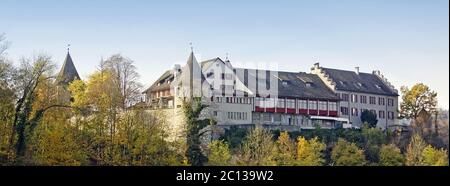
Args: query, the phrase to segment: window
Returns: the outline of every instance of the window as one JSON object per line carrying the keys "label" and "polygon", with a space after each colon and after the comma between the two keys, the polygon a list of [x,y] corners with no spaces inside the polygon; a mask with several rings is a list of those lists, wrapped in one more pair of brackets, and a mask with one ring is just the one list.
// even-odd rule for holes
{"label": "window", "polygon": [[349,100],[349,95],[347,94],[343,94],[345,93],[341,94],[342,98],[341,96],[342,101],[348,102]]}
{"label": "window", "polygon": [[264,107],[264,98],[262,98],[256,97],[255,100],[255,106],[258,107]]}
{"label": "window", "polygon": [[227,112],[227,118],[231,120],[247,120],[248,116],[246,112]]}
{"label": "window", "polygon": [[214,78],[214,70],[211,70],[211,71],[207,73],[207,78]]}
{"label": "window", "polygon": [[213,111],[213,115],[216,116],[218,115],[218,112],[217,111]]}
{"label": "window", "polygon": [[394,120],[394,112],[387,112],[388,114],[388,119],[393,120]]}
{"label": "window", "polygon": [[385,98],[381,98],[381,96],[378,100],[379,105],[385,105]]}
{"label": "window", "polygon": [[315,101],[309,100],[308,103],[309,109],[312,110],[317,110],[317,101]]}
{"label": "window", "polygon": [[266,98],[265,100],[265,104],[266,108],[274,108],[275,106],[275,99],[273,98]]}
{"label": "window", "polygon": [[379,119],[380,118],[384,119],[385,117],[385,112],[380,110],[379,113],[378,117],[379,115]]}
{"label": "window", "polygon": [[325,101],[319,101],[319,110],[327,110],[327,102]]}
{"label": "window", "polygon": [[371,96],[369,98],[369,103],[372,104],[376,104],[376,98]]}
{"label": "window", "polygon": [[348,112],[348,108],[346,107],[341,107],[341,114],[344,115],[348,115],[349,113]]}
{"label": "window", "polygon": [[329,102],[328,105],[328,110],[331,111],[337,111],[337,103],[335,102]]}
{"label": "window", "polygon": [[295,100],[291,99],[287,99],[286,102],[286,107],[289,108],[295,108]]}
{"label": "window", "polygon": [[355,94],[351,94],[351,102],[356,103],[358,102],[358,96]]}
{"label": "window", "polygon": [[308,107],[307,100],[300,100],[298,101],[299,103],[299,108],[302,109],[307,109]]}
{"label": "window", "polygon": [[284,99],[278,99],[277,97],[276,102],[276,107],[279,108],[285,108],[285,104]]}
{"label": "window", "polygon": [[360,102],[366,104],[367,102],[367,96],[361,95],[360,98]]}
{"label": "window", "polygon": [[388,102],[388,106],[394,106],[394,99],[388,98],[387,101]]}
{"label": "window", "polygon": [[352,116],[358,116],[358,109],[356,108],[352,108],[351,113]]}

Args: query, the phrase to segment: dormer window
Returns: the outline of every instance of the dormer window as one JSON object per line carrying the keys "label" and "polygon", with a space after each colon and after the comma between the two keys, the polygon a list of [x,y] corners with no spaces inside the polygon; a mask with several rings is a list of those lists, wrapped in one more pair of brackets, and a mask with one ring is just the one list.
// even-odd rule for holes
{"label": "dormer window", "polygon": [[211,71],[207,73],[207,78],[214,78],[214,72],[212,69]]}
{"label": "dormer window", "polygon": [[377,84],[374,85],[379,89],[381,89],[381,86]]}
{"label": "dormer window", "polygon": [[306,87],[309,87],[307,88],[312,87],[312,83],[308,83],[310,82],[306,83],[305,82]]}

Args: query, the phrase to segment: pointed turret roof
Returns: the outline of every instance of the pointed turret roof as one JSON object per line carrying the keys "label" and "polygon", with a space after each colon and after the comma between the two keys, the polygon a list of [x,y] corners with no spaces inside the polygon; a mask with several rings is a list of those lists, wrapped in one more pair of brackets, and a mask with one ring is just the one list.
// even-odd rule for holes
{"label": "pointed turret roof", "polygon": [[69,52],[68,51],[63,65],[58,75],[58,76],[57,80],[58,84],[68,84],[74,80],[76,79],[80,79],[79,75],[75,67]]}

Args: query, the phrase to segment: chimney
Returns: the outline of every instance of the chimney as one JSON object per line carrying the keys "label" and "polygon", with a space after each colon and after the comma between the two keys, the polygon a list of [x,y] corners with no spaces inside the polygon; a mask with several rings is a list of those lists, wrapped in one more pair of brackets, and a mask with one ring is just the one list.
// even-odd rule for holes
{"label": "chimney", "polygon": [[318,62],[314,64],[314,68],[317,69],[321,66],[320,65],[319,62]]}
{"label": "chimney", "polygon": [[359,67],[355,67],[355,70],[356,74],[360,75],[359,74]]}
{"label": "chimney", "polygon": [[173,68],[174,77],[177,78],[177,77],[181,70],[181,66],[179,64],[175,64]]}

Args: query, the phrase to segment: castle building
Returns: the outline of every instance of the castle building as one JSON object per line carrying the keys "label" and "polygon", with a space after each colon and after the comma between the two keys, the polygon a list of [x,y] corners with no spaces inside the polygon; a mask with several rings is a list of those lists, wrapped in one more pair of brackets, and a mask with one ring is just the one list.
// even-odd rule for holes
{"label": "castle building", "polygon": [[327,68],[321,67],[319,63],[316,63],[311,69],[311,73],[316,75],[332,90],[340,97],[339,116],[347,118],[353,126],[361,127],[362,123],[360,117],[363,111],[368,110],[377,116],[378,122],[377,127],[384,129],[392,127],[397,123],[398,109],[398,91],[378,70],[371,73],[360,72],[359,67],[355,67],[355,71],[351,71]]}
{"label": "castle building", "polygon": [[[388,124],[393,124],[397,114],[397,92],[378,72],[373,74],[358,73],[332,69],[323,69],[317,65],[312,69],[312,73],[298,72],[289,72],[269,70],[238,68],[233,67],[230,61],[216,58],[198,63],[192,51],[184,68],[176,64],[173,69],[167,71],[144,92],[148,109],[164,109],[176,115],[182,107],[182,99],[187,96],[201,97],[202,102],[208,105],[203,117],[213,118],[219,126],[245,126],[262,125],[268,128],[280,130],[292,131],[304,129],[312,129],[318,126],[322,128],[334,128],[341,127],[348,128],[362,126],[359,117],[360,111],[366,109],[376,112],[379,119],[378,127],[385,128]],[[336,86],[336,82],[342,82],[356,87],[348,87]],[[353,97],[351,101],[347,96]],[[352,113],[345,109],[351,109]]]}

